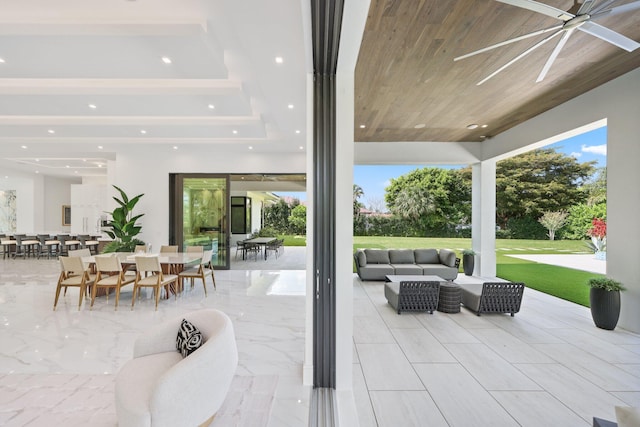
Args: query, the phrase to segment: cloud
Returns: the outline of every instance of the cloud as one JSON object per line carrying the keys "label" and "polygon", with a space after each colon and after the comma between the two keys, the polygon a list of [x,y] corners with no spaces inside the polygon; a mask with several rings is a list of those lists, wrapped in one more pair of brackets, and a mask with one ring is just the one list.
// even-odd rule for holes
{"label": "cloud", "polygon": [[582,155],[582,153],[580,152],[572,152],[570,155],[576,158],[580,158]]}
{"label": "cloud", "polygon": [[605,144],[601,145],[589,146],[583,144],[581,147],[581,151],[584,152],[596,154],[606,156],[607,154],[607,145]]}

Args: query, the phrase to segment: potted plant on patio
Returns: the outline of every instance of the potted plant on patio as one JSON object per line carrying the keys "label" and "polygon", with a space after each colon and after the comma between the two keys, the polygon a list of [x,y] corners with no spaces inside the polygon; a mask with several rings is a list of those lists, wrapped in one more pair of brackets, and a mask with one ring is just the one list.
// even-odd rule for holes
{"label": "potted plant on patio", "polygon": [[603,329],[610,330],[615,329],[619,318],[620,310],[620,291],[626,290],[620,282],[607,277],[594,277],[589,279],[587,283],[590,287],[590,306],[592,317],[596,326]]}
{"label": "potted plant on patio", "polygon": [[470,276],[473,274],[475,257],[476,254],[474,250],[470,249],[465,249],[462,251],[463,259],[463,270],[465,275]]}
{"label": "potted plant on patio", "polygon": [[118,203],[119,207],[115,208],[111,214],[111,219],[107,225],[110,229],[105,232],[114,240],[106,245],[103,252],[133,252],[136,245],[144,245],[145,243],[139,239],[135,238],[141,231],[141,226],[137,225],[136,221],[145,214],[133,215],[133,209],[139,200],[144,194],[140,194],[130,199],[123,190],[114,185],[113,186],[120,194],[122,198],[112,197]]}

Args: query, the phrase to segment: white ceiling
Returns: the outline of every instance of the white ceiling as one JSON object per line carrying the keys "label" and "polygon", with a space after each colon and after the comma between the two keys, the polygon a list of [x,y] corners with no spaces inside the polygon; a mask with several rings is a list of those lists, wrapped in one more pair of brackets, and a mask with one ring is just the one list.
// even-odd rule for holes
{"label": "white ceiling", "polygon": [[[161,144],[157,151],[170,155],[174,148],[195,152],[204,144],[219,144],[227,148],[272,152],[298,152],[305,143],[307,54],[300,0],[24,0],[0,0],[0,93],[0,167],[60,176],[92,176],[105,175],[107,160],[116,158],[118,151],[134,144]],[[171,58],[171,64],[163,64],[162,57]],[[278,56],[284,60],[281,64],[275,63]]]}

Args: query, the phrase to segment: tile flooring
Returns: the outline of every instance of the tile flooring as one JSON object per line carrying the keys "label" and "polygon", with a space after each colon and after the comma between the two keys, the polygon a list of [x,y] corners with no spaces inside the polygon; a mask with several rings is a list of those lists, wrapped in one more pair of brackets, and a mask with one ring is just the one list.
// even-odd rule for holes
{"label": "tile flooring", "polygon": [[[381,282],[362,282],[354,277],[354,395],[361,426],[589,426],[593,416],[614,420],[614,405],[640,406],[640,336],[623,330],[603,331],[594,327],[587,309],[526,288],[522,311],[513,318],[507,315],[485,315],[478,317],[463,308],[459,314],[396,314],[386,303]],[[101,298],[91,312],[86,305],[77,311],[77,290],[71,288],[55,312],[51,310],[58,271],[57,260],[0,260],[0,426],[114,426],[113,379],[120,366],[129,359],[136,336],[156,322],[195,309],[213,307],[228,312],[234,323],[240,358],[236,379],[213,426],[307,426],[310,389],[301,385],[304,342],[304,270],[235,270],[215,272],[218,289],[205,298],[201,286],[185,292],[179,299],[162,300],[156,313],[149,294],[130,312],[131,289],[123,291],[120,310],[113,310],[113,299]]]}

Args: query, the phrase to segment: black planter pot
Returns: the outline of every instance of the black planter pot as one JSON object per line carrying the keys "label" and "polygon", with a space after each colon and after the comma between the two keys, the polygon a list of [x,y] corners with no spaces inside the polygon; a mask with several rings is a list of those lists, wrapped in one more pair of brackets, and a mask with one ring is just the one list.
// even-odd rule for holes
{"label": "black planter pot", "polygon": [[463,270],[465,275],[470,276],[473,274],[474,266],[475,255],[469,255],[465,254],[464,256],[463,254]]}
{"label": "black planter pot", "polygon": [[620,310],[620,291],[608,291],[601,288],[590,288],[590,305],[592,317],[596,326],[603,329],[610,330],[615,329],[619,318]]}

